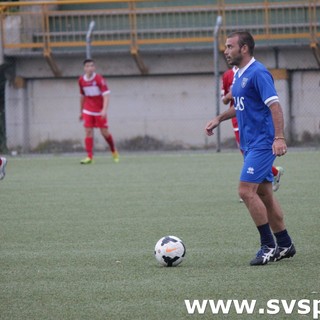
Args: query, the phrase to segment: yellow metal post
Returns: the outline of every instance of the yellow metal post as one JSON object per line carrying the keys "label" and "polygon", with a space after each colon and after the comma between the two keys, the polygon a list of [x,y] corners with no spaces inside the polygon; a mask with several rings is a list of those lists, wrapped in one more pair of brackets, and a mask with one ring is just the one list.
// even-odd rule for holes
{"label": "yellow metal post", "polygon": [[43,53],[46,60],[55,77],[58,77],[62,75],[62,74],[53,58],[51,53],[50,42],[50,28],[48,12],[48,8],[46,4],[42,5],[43,26],[44,32],[44,44]]}
{"label": "yellow metal post", "polygon": [[130,12],[129,16],[130,24],[130,34],[131,46],[130,51],[142,75],[143,74],[148,74],[148,69],[145,65],[139,53],[139,51],[137,41],[137,25],[136,8],[135,3],[131,2],[129,2],[129,6]]}
{"label": "yellow metal post", "polygon": [[320,48],[317,36],[317,20],[316,9],[317,11],[316,4],[317,0],[309,0],[309,11],[310,23],[310,27],[311,41],[310,46],[314,56],[320,68]]}

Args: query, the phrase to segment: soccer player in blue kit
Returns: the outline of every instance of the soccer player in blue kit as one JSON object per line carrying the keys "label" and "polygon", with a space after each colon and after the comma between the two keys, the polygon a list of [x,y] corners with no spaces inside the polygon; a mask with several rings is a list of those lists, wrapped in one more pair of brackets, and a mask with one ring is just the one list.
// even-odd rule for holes
{"label": "soccer player in blue kit", "polygon": [[255,43],[251,34],[246,31],[239,31],[229,34],[226,40],[226,47],[224,53],[228,64],[240,68],[235,75],[232,90],[232,94],[234,101],[234,108],[230,108],[207,123],[205,130],[208,136],[213,135],[213,130],[223,121],[236,117],[238,122],[240,135],[240,147],[243,153],[244,159],[238,190],[239,195],[244,201],[259,232],[261,247],[252,261],[251,259],[250,265],[264,265],[271,261],[278,261],[284,258],[293,257],[296,252],[294,245],[285,226],[282,209],[273,195],[272,184],[273,179],[272,166],[276,156],[286,155],[287,147],[284,135],[284,123],[283,114],[272,76],[262,63],[255,60],[253,56]]}

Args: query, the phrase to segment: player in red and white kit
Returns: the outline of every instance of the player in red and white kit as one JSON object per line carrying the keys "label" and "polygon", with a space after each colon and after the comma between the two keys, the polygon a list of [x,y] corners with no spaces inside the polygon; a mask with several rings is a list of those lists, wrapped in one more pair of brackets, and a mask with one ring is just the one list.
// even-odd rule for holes
{"label": "player in red and white kit", "polygon": [[[230,103],[230,108],[232,108],[234,104],[234,103],[231,92],[231,88],[233,81],[234,75],[238,68],[234,66],[234,67],[228,70],[223,74],[222,81],[222,87],[221,94],[222,102],[226,105]],[[230,119],[232,120],[232,124],[235,136],[238,147],[240,146],[239,130],[237,120],[235,116],[234,118]]]}
{"label": "player in red and white kit", "polygon": [[[233,68],[229,69],[228,70],[224,72],[222,79],[222,86],[221,95],[222,101],[225,105],[229,104],[230,108],[233,107],[234,103],[231,92],[231,88],[233,83],[234,75],[237,71],[237,67],[233,66]],[[274,178],[273,183],[273,191],[277,191],[279,189],[280,185],[280,179],[283,174],[284,174],[284,170],[282,167],[278,167],[272,166],[272,170]],[[239,131],[238,125],[236,117],[235,117],[231,119],[232,121],[233,128],[238,147],[239,147],[240,144]]]}
{"label": "player in red and white kit", "polygon": [[6,171],[5,173],[5,170],[7,162],[6,158],[2,157],[0,157],[0,180],[4,179]]}
{"label": "player in red and white kit", "polygon": [[80,100],[80,120],[83,120],[85,131],[85,146],[87,153],[87,157],[81,161],[81,164],[89,164],[93,162],[93,128],[99,128],[102,135],[108,144],[112,153],[114,162],[119,162],[119,156],[114,143],[113,138],[108,128],[107,109],[108,111],[110,89],[109,90],[106,82],[103,77],[95,72],[95,62],[91,59],[86,59],[84,62],[84,70],[85,74],[79,78],[78,82],[79,84],[81,97]]}

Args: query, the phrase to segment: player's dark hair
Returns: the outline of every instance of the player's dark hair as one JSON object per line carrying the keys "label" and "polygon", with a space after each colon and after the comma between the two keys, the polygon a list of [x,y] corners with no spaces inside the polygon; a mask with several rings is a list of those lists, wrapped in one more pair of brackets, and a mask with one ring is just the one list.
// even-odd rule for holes
{"label": "player's dark hair", "polygon": [[88,58],[83,61],[83,65],[85,65],[85,64],[90,62],[94,62],[94,60],[90,58]]}
{"label": "player's dark hair", "polygon": [[252,35],[247,31],[237,31],[230,33],[227,37],[227,38],[231,38],[237,36],[238,36],[238,44],[240,48],[245,45],[247,45],[248,46],[250,55],[253,56],[255,44],[255,42]]}

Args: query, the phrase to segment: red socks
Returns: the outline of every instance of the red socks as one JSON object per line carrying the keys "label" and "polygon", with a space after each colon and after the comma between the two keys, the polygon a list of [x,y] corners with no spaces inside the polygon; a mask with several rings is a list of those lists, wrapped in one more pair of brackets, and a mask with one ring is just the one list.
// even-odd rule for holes
{"label": "red socks", "polygon": [[112,153],[116,151],[112,135],[110,133],[107,139],[106,137],[105,139],[108,144],[110,148]]}
{"label": "red socks", "polygon": [[273,176],[276,176],[278,173],[278,169],[276,167],[272,166],[272,170]]}
{"label": "red socks", "polygon": [[[86,137],[85,140],[85,147],[87,154],[87,155],[91,160],[93,157],[93,137]],[[113,139],[112,135],[110,134],[107,139],[106,137],[105,139],[108,144],[110,148],[112,153],[116,151],[116,150]]]}
{"label": "red socks", "polygon": [[87,153],[88,156],[91,160],[93,156],[93,137],[86,137],[85,140],[85,146]]}

